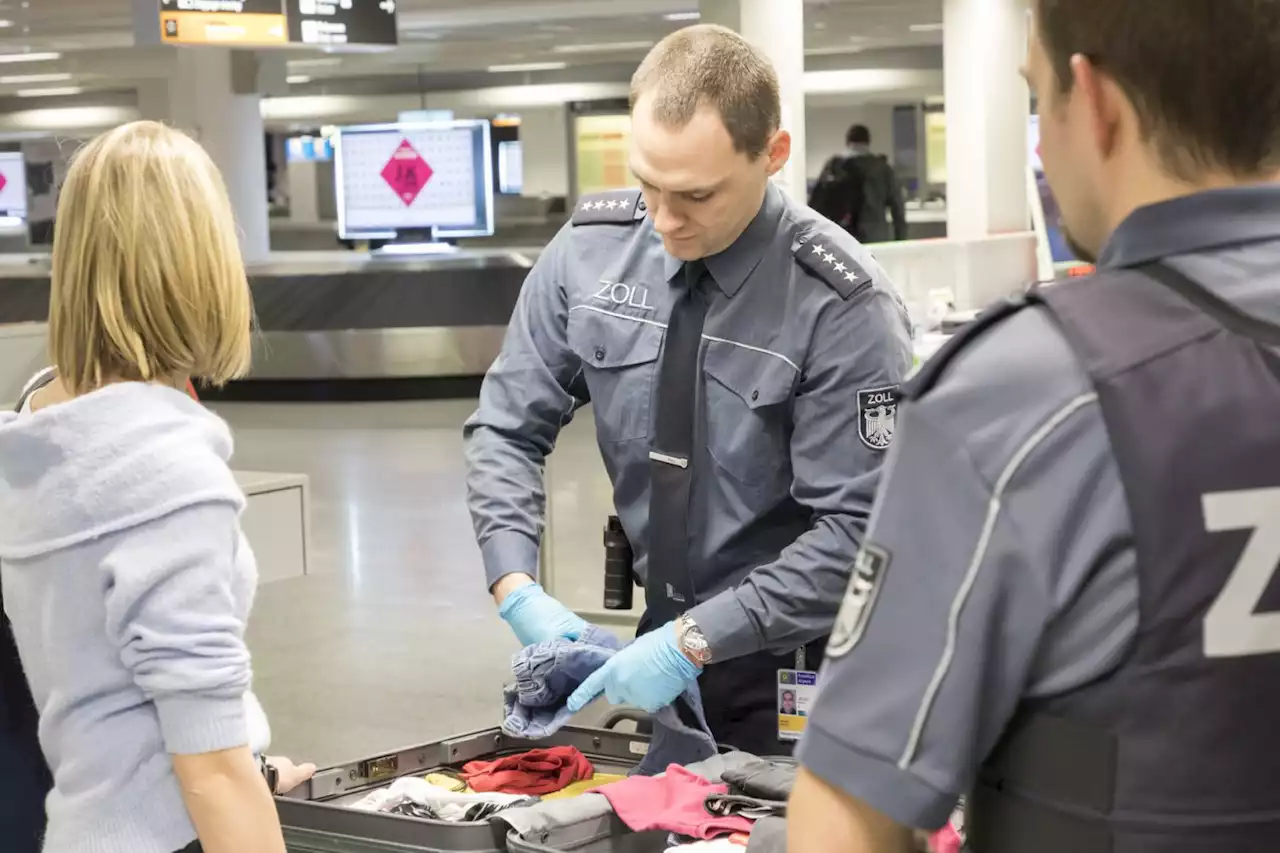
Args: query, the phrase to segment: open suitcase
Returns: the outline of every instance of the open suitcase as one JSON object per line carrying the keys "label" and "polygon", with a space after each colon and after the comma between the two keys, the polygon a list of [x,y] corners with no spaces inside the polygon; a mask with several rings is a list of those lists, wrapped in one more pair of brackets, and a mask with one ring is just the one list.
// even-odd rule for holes
{"label": "open suitcase", "polygon": [[[276,801],[289,853],[506,853],[544,853],[548,851],[576,851],[580,853],[648,853],[666,850],[666,833],[632,833],[606,806],[583,809],[571,799],[540,804],[573,817],[562,826],[557,820],[514,828],[500,813],[481,823],[452,823],[355,810],[349,807],[369,792],[402,777],[458,768],[471,760],[492,759],[537,748],[573,745],[595,764],[598,773],[626,774],[648,751],[649,737],[645,734],[569,726],[549,738],[538,740],[513,739],[494,727],[318,771],[309,783]],[[622,713],[606,723],[611,726],[630,716]],[[597,806],[604,798],[591,796]]]}

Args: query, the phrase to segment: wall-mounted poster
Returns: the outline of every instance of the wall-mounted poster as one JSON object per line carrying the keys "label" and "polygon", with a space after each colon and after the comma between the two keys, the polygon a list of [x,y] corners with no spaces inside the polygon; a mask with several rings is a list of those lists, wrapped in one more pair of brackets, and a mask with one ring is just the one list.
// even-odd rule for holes
{"label": "wall-mounted poster", "polygon": [[577,192],[579,196],[594,193],[635,187],[639,184],[629,169],[629,152],[631,125],[630,115],[625,114],[581,115],[574,118],[574,139],[577,168]]}

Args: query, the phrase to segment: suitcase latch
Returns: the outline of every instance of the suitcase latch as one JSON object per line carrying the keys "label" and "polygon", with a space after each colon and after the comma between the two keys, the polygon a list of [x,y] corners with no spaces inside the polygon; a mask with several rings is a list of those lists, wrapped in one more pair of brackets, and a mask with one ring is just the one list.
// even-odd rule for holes
{"label": "suitcase latch", "polygon": [[361,762],[358,766],[360,776],[370,781],[378,781],[399,776],[399,755],[393,755]]}

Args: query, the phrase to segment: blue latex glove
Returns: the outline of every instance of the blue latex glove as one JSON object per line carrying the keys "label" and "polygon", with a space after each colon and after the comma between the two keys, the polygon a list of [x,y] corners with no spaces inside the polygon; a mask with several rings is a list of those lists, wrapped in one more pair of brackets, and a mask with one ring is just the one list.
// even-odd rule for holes
{"label": "blue latex glove", "polygon": [[611,703],[634,705],[651,714],[673,703],[702,672],[677,647],[674,623],[667,624],[641,637],[614,656],[602,667],[591,674],[569,698],[567,706],[571,713],[576,713],[593,701],[603,692]]}
{"label": "blue latex glove", "polygon": [[535,583],[518,588],[506,597],[499,609],[499,615],[511,628],[523,646],[527,647],[561,637],[577,641],[588,626],[586,622],[544,591],[540,585]]}

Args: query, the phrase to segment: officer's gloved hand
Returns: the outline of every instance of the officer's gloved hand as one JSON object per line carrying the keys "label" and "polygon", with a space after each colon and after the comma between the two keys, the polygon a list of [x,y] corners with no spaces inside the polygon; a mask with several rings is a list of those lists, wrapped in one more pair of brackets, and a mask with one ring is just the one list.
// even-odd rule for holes
{"label": "officer's gloved hand", "polygon": [[529,646],[561,637],[577,641],[587,627],[586,622],[544,591],[540,584],[533,583],[520,587],[506,597],[499,609],[499,615],[511,628],[523,646]]}
{"label": "officer's gloved hand", "polygon": [[567,705],[569,712],[576,713],[593,701],[603,692],[611,703],[634,705],[652,714],[675,701],[702,672],[677,647],[674,623],[669,623],[641,637],[614,656],[605,665],[589,676],[569,698]]}

